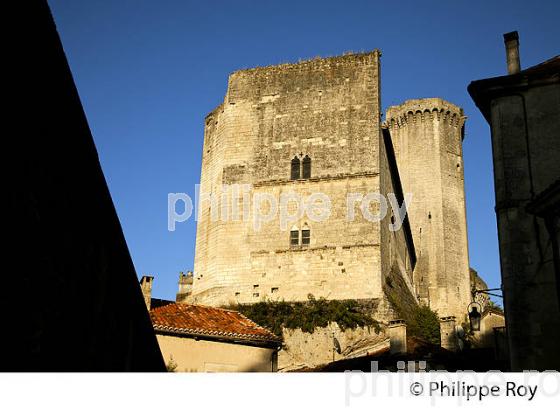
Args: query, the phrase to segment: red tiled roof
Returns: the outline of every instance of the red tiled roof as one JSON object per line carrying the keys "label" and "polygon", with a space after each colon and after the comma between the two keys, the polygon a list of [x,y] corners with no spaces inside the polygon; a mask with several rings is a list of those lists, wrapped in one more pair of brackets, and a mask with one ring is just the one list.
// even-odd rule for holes
{"label": "red tiled roof", "polygon": [[245,341],[280,342],[281,339],[266,329],[253,322],[243,315],[236,311],[206,306],[178,303],[174,303],[155,308],[149,312],[155,330],[165,332],[195,336],[205,336]]}

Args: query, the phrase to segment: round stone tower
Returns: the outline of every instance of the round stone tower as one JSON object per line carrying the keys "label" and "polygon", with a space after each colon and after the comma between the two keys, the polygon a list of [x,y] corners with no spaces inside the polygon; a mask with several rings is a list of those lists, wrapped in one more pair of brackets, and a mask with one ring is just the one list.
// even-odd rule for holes
{"label": "round stone tower", "polygon": [[388,109],[384,126],[389,130],[394,147],[400,176],[404,192],[413,194],[408,209],[410,223],[417,255],[417,262],[413,275],[416,291],[421,301],[426,303],[442,317],[455,316],[459,324],[464,321],[470,299],[469,268],[465,203],[462,145],[465,117],[461,108],[439,98],[413,99]]}

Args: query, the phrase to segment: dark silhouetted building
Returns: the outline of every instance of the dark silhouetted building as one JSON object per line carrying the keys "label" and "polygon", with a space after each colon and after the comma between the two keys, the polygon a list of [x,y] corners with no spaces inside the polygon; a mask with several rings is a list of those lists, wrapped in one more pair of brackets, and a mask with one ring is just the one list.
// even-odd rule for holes
{"label": "dark silhouetted building", "polygon": [[4,65],[9,73],[3,76],[7,112],[3,116],[3,157],[7,170],[8,211],[4,219],[4,243],[8,244],[4,258],[1,305],[4,319],[1,346],[0,371],[165,371],[165,367],[137,279],[125,240],[101,167],[89,127],[54,23],[46,1],[29,1],[11,5],[16,9],[5,12],[4,18],[12,21],[14,28],[4,52]]}
{"label": "dark silhouetted building", "polygon": [[557,346],[560,335],[560,313],[559,309],[560,281],[559,251],[558,247],[560,199],[560,55],[523,71],[520,67],[517,31],[505,35],[508,75],[475,81],[469,85],[468,91],[490,126],[492,139],[496,204],[504,302],[512,370],[517,371],[529,369],[543,370],[552,369],[560,370],[560,351]]}

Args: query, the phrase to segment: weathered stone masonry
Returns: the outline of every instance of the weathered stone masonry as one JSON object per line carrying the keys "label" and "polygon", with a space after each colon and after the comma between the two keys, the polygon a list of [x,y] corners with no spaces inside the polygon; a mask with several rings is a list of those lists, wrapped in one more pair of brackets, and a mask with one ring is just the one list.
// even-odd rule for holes
{"label": "weathered stone masonry", "polygon": [[408,211],[418,260],[414,273],[414,282],[418,297],[439,313],[440,317],[455,316],[460,324],[470,300],[469,269],[462,150],[463,128],[465,119],[462,109],[439,98],[410,100],[399,106],[388,108],[385,124],[391,134],[404,191],[413,195]]}
{"label": "weathered stone masonry", "polygon": [[[428,156],[406,157],[402,147],[403,131],[388,123],[387,128],[398,135],[395,149],[400,173],[411,160],[412,166],[402,182],[404,191],[412,190],[415,197],[426,198],[432,188],[439,186],[437,206],[425,208],[433,214],[431,246],[424,244],[416,232],[420,226],[412,221],[414,242],[420,241],[426,273],[412,273],[418,251],[403,230],[392,232],[388,229],[392,214],[380,222],[366,221],[357,205],[354,220],[347,220],[347,194],[394,193],[398,173],[391,172],[381,134],[380,111],[380,52],[375,51],[282,65],[238,71],[230,75],[225,101],[206,117],[200,193],[203,197],[208,194],[221,195],[224,184],[250,184],[249,203],[259,194],[268,194],[278,199],[282,193],[292,192],[306,198],[319,191],[331,199],[331,214],[326,222],[316,223],[305,217],[281,230],[279,215],[255,230],[252,219],[212,218],[210,201],[202,202],[199,211],[192,301],[205,304],[251,303],[266,299],[306,300],[308,294],[329,299],[382,299],[385,277],[398,274],[416,301],[416,291],[444,310],[443,314],[455,314],[468,292],[468,264],[462,173],[461,132],[464,119],[458,107],[448,119],[442,107],[442,123],[432,121],[434,142],[422,148]],[[291,161],[307,157],[311,159],[311,178],[291,179]],[[434,165],[425,158],[437,158],[443,165],[441,172],[432,172]],[[297,246],[290,246],[290,230],[299,241]],[[301,243],[305,230],[309,230],[309,244]],[[428,179],[420,184],[413,185],[422,176]],[[428,282],[429,286],[417,284],[416,280]],[[467,287],[463,289],[463,267],[465,263],[464,281]],[[372,213],[379,211],[372,202]],[[439,104],[453,105],[438,99]],[[456,236],[461,237],[458,242],[451,241]],[[237,203],[242,210],[241,197]]]}

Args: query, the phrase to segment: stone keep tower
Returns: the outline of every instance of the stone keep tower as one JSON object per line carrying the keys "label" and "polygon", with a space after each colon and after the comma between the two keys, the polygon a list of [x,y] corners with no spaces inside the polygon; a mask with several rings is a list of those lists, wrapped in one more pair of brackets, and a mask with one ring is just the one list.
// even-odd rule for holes
{"label": "stone keep tower", "polygon": [[[198,217],[192,302],[213,305],[257,302],[265,298],[291,300],[307,300],[308,294],[329,299],[368,299],[382,297],[380,222],[370,222],[358,211],[353,221],[347,221],[346,202],[348,193],[380,192],[379,163],[380,150],[379,51],[364,53],[238,71],[230,75],[225,101],[206,117]],[[246,197],[232,202],[253,207],[255,195],[268,194],[277,200],[281,194],[292,192],[306,199],[313,193],[320,192],[328,195],[332,203],[332,212],[327,222],[315,223],[305,216],[282,231],[278,215],[255,230],[253,220],[243,220],[243,210],[238,209],[236,218],[229,202],[229,215],[212,216],[211,201],[205,200],[209,194],[220,195],[224,189],[231,190],[237,184],[251,184]]]}
{"label": "stone keep tower", "polygon": [[[238,71],[230,75],[225,101],[206,117],[199,201],[194,280],[188,301],[204,304],[254,303],[266,299],[293,301],[307,300],[309,294],[330,299],[357,299],[387,301],[387,286],[398,286],[398,297],[427,303],[443,317],[456,316],[459,323],[463,320],[470,297],[462,154],[463,117],[462,109],[440,99],[413,100],[389,109],[385,126],[390,136],[382,135],[380,118],[379,51]],[[266,201],[264,212],[273,216],[255,229],[255,197],[265,195],[279,203],[283,194],[294,194],[307,201],[315,192],[327,195],[331,202],[329,220],[317,222],[304,215],[282,228],[281,213]],[[379,221],[370,221],[354,206],[354,217],[349,219],[348,197],[352,195],[386,194],[398,192],[413,193],[405,228],[393,233],[387,225],[395,216]],[[387,319],[385,315],[382,303],[379,320]]]}
{"label": "stone keep tower", "polygon": [[458,324],[464,319],[470,299],[469,268],[466,221],[462,148],[465,118],[462,109],[439,98],[408,100],[402,105],[389,107],[384,125],[390,131],[404,192],[414,195],[408,210],[417,258],[417,263],[413,275],[417,296],[442,316],[456,316]]}

